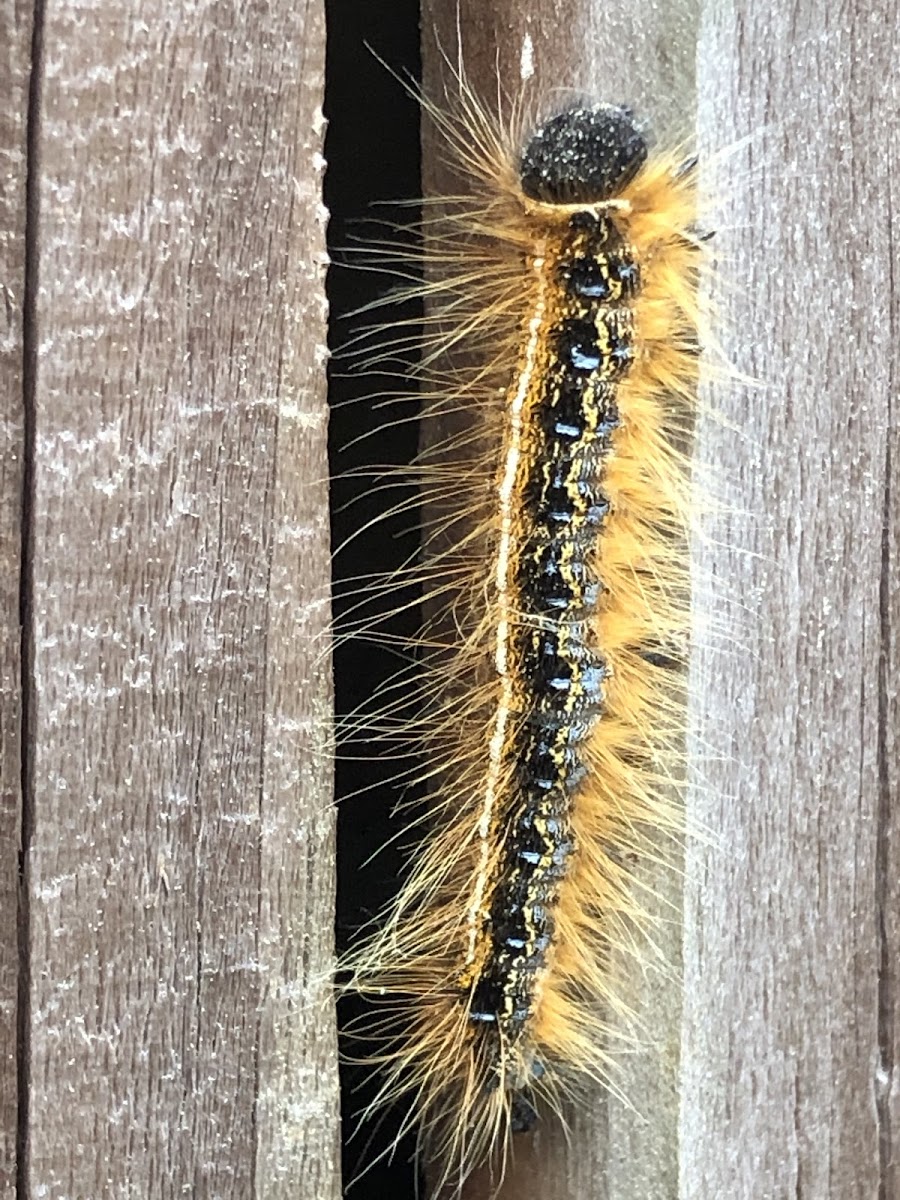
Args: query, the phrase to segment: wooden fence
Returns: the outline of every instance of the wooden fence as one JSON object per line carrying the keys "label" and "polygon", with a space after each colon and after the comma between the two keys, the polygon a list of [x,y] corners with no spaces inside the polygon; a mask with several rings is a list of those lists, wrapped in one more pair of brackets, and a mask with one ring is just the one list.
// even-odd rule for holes
{"label": "wooden fence", "polygon": [[[0,362],[0,1200],[199,1197],[326,1199],[339,1195],[336,1051],[330,980],[333,898],[325,423],[322,176],[324,17],[321,2],[0,0],[0,162],[0,279],[5,295]],[[624,1067],[630,1107],[600,1095],[574,1113],[569,1139],[548,1127],[520,1150],[503,1195],[521,1200],[846,1200],[900,1197],[896,1072],[898,920],[898,546],[896,165],[900,160],[900,31],[891,5],[785,0],[458,0],[468,75],[486,96],[501,81],[551,105],[564,87],[635,104],[664,136],[695,131],[715,202],[722,347],[747,382],[711,380],[697,442],[724,504],[697,519],[697,648],[690,677],[691,839],[682,872],[660,883],[667,971],[652,972],[640,1003],[644,1043]],[[440,45],[456,45],[457,0],[424,0],[425,89],[438,89]]]}

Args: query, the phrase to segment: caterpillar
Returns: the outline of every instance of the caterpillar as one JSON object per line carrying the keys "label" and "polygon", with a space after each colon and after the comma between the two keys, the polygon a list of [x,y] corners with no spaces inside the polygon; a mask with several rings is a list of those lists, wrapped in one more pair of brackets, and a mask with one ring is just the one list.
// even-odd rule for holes
{"label": "caterpillar", "polygon": [[676,834],[681,820],[671,794],[683,723],[677,669],[684,662],[690,595],[685,556],[690,471],[685,449],[695,402],[700,331],[695,159],[652,149],[632,110],[610,103],[572,105],[537,123],[516,106],[506,123],[487,114],[460,76],[457,115],[429,108],[469,186],[465,197],[443,200],[441,216],[423,221],[431,275],[422,289],[431,310],[420,371],[426,422],[463,423],[422,451],[418,468],[426,501],[424,584],[430,613],[417,639],[421,716],[418,723],[430,788],[426,828],[398,897],[369,941],[351,957],[353,987],[379,1001],[375,1061],[384,1073],[379,1102],[407,1095],[435,1192],[454,1191],[486,1160],[502,1175],[513,1134],[533,1128],[543,1107],[557,1108],[589,1078],[614,1086],[608,1015],[628,1008],[612,963],[617,950],[637,948],[646,929],[633,865],[653,849],[660,830]]}

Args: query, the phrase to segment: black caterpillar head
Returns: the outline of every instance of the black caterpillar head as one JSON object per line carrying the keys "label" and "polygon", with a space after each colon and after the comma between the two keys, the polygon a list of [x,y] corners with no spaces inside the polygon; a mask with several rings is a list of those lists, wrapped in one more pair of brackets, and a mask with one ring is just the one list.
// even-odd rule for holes
{"label": "black caterpillar head", "polygon": [[611,105],[601,105],[591,108],[573,107],[550,119],[529,140],[521,159],[520,179],[523,192],[531,199],[553,204],[589,204],[613,198],[632,180],[647,159],[647,142],[630,109]]}

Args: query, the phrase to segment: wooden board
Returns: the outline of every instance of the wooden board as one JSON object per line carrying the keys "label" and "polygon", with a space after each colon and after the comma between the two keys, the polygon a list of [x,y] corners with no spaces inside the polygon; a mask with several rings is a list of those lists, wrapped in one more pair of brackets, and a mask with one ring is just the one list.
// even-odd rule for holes
{"label": "wooden board", "polygon": [[[542,1123],[533,1137],[514,1140],[514,1158],[499,1196],[509,1198],[659,1200],[677,1195],[678,1051],[680,1040],[680,863],[671,846],[659,847],[670,861],[669,869],[645,867],[642,878],[654,895],[648,907],[658,923],[654,935],[659,960],[628,996],[636,1018],[623,1033],[616,1055],[616,1080],[621,1099],[594,1085],[567,1111],[568,1130],[550,1118]],[[575,0],[564,3],[481,5],[461,2],[459,24],[465,73],[476,92],[492,107],[499,89],[508,98],[522,95],[533,112],[546,113],[576,98],[590,97],[631,104],[665,137],[679,138],[694,125],[693,57],[698,11],[689,4],[675,4],[653,13],[647,5],[605,4],[602,8]],[[440,49],[453,64],[457,58],[456,3],[434,2],[426,6],[422,25],[425,91],[439,98],[454,91]],[[440,158],[440,151],[426,126],[425,194],[448,187]],[[493,1184],[486,1171],[466,1189],[467,1200],[490,1196]]]}
{"label": "wooden board", "polygon": [[897,384],[896,187],[891,166],[900,151],[897,100],[885,83],[894,76],[900,43],[893,12],[855,3],[839,14],[818,0],[737,7],[709,4],[699,43],[699,113],[711,194],[719,196],[720,329],[731,362],[755,382],[717,385],[708,395],[722,419],[702,419],[698,457],[714,466],[725,515],[704,519],[696,546],[698,574],[714,583],[706,614],[732,636],[699,636],[693,680],[695,785],[690,815],[712,836],[691,846],[686,877],[681,1192],[689,1200],[718,1196],[857,1198],[900,1195],[896,1077],[898,924],[897,766],[898,574]]}
{"label": "wooden board", "polygon": [[66,4],[43,7],[39,118],[34,160],[39,217],[30,251],[38,262],[28,637],[31,645],[28,788],[25,800],[28,987],[25,1017],[22,1195],[64,1197],[337,1197],[336,1044],[330,982],[333,906],[324,383],[324,216],[320,200],[324,31],[321,6],[259,0],[242,6],[101,2],[86,10]]}
{"label": "wooden board", "polygon": [[18,1085],[17,1030],[19,978],[18,913],[18,858],[21,824],[21,644],[19,620],[23,475],[25,456],[24,348],[26,190],[26,136],[31,25],[31,7],[4,0],[0,5],[0,86],[4,100],[0,108],[0,282],[3,302],[0,312],[0,1199],[15,1195]]}
{"label": "wooden board", "polygon": [[[481,96],[524,91],[540,110],[577,93],[634,104],[664,138],[693,134],[703,151],[704,181],[710,197],[720,309],[717,331],[726,357],[753,384],[710,371],[696,452],[713,499],[699,511],[694,555],[697,633],[689,696],[691,784],[686,799],[691,829],[683,882],[672,872],[657,881],[661,896],[685,915],[663,925],[666,968],[648,973],[639,1014],[643,1045],[624,1066],[623,1088],[632,1107],[599,1095],[575,1107],[568,1136],[550,1124],[516,1147],[516,1162],[500,1194],[522,1200],[808,1197],[892,1196],[898,1189],[895,1061],[898,930],[896,799],[897,643],[891,624],[897,601],[897,456],[892,454],[897,335],[891,163],[897,158],[897,104],[890,86],[898,51],[896,23],[888,12],[856,6],[838,13],[821,3],[657,5],[548,0],[491,4],[430,0],[422,17],[426,93],[441,100],[446,74],[435,41],[455,60],[457,15],[467,75]],[[433,142],[426,140],[426,191],[442,179]],[[466,1194],[472,1200],[490,1193],[482,1178]]]}

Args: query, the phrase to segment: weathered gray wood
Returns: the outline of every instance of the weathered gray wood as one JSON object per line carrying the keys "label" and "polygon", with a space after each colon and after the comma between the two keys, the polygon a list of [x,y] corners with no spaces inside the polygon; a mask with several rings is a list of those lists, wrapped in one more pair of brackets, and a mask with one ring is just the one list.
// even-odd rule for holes
{"label": "weathered gray wood", "polygon": [[38,341],[32,592],[34,659],[32,834],[26,860],[31,978],[27,1055],[30,1082],[26,1194],[59,1197],[337,1197],[336,1053],[330,988],[333,854],[328,751],[328,544],[325,488],[323,216],[320,204],[324,30],[321,5],[269,0],[208,6],[101,0],[87,7],[53,4],[46,7],[40,137]]}
{"label": "weathered gray wood", "polygon": [[0,4],[0,205],[0,287],[4,296],[0,315],[0,1198],[12,1197],[15,1192],[17,1115],[18,913],[18,855],[21,821],[20,696],[21,684],[19,606],[21,551],[21,507],[24,453],[23,364],[23,313],[25,282],[25,196],[28,77],[31,40],[31,6],[7,0]]}
{"label": "weathered gray wood", "polygon": [[[636,1016],[618,1046],[610,1042],[617,1063],[616,1076],[624,1101],[592,1086],[568,1111],[569,1132],[549,1117],[533,1136],[515,1139],[515,1161],[499,1194],[519,1200],[664,1200],[677,1194],[678,1150],[678,1048],[680,1040],[680,868],[672,847],[659,847],[670,860],[669,868],[644,867],[644,880],[657,897],[651,906],[658,923],[654,938],[660,957],[628,994]],[[499,88],[507,98],[521,96],[535,115],[547,114],[575,96],[629,103],[648,118],[661,140],[681,139],[694,128],[694,58],[699,7],[690,0],[661,6],[627,3],[590,4],[583,0],[483,3],[464,0],[458,6],[463,60],[468,81],[490,107]],[[457,61],[457,0],[433,0],[422,8],[425,94],[439,98],[454,94],[434,38],[451,61]],[[437,147],[426,125],[425,191],[437,195],[446,185]],[[465,1196],[478,1200],[491,1194],[490,1179],[474,1179]]]}
{"label": "weathered gray wood", "polygon": [[[897,456],[894,452],[897,336],[893,162],[898,158],[897,27],[892,11],[858,5],[836,11],[814,0],[783,6],[706,3],[695,7],[534,2],[459,5],[466,72],[482,96],[521,90],[544,102],[560,87],[634,103],[665,137],[694,133],[694,61],[700,95],[696,126],[713,206],[720,313],[716,328],[730,362],[758,382],[711,381],[696,451],[716,503],[700,509],[695,550],[697,635],[690,685],[691,840],[687,854],[683,967],[677,929],[663,947],[674,975],[651,978],[639,1017],[647,1048],[629,1063],[622,1085],[636,1111],[597,1096],[575,1113],[570,1143],[549,1125],[521,1147],[502,1195],[528,1197],[747,1198],[892,1196],[899,1193],[895,1002],[898,984],[897,683]],[[456,2],[432,1],[424,18],[426,90],[440,97],[440,64],[429,35],[436,25],[443,48],[455,55]],[[525,39],[530,36],[535,75],[519,85]],[[441,172],[426,160],[426,181],[439,189]],[[678,903],[677,879],[660,889]],[[483,1180],[470,1189],[473,1200],[488,1193]]]}
{"label": "weathered gray wood", "polygon": [[716,467],[720,497],[734,515],[706,520],[696,549],[699,572],[720,582],[713,618],[733,632],[732,645],[700,636],[693,681],[697,785],[690,814],[712,832],[713,844],[693,844],[687,870],[681,1195],[692,1200],[717,1196],[843,1200],[900,1195],[895,1020],[898,951],[897,702],[898,537],[896,211],[894,165],[900,154],[896,73],[900,39],[893,7],[855,3],[838,10],[817,0],[707,7],[698,56],[701,130],[710,150],[750,139],[717,162],[708,154],[711,193],[720,197],[716,251],[722,283],[720,332],[731,360],[757,384],[716,386],[709,398],[728,424],[704,417],[697,454]]}

